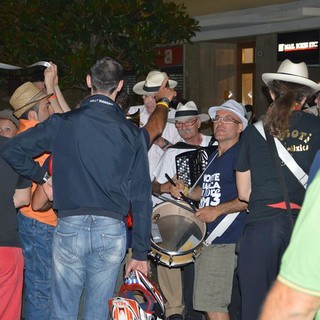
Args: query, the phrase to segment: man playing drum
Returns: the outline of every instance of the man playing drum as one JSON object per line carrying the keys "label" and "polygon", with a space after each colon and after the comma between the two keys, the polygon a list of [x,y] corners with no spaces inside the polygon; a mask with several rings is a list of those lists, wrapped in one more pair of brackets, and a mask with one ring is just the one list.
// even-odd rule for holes
{"label": "man playing drum", "polygon": [[[196,215],[199,219],[207,224],[207,235],[201,255],[195,260],[195,276],[193,301],[195,309],[206,312],[210,320],[229,320],[228,307],[231,301],[232,285],[237,258],[235,252],[235,246],[242,233],[246,218],[246,210],[247,204],[238,200],[234,168],[238,154],[240,133],[247,127],[247,120],[244,116],[244,111],[241,105],[233,100],[229,100],[220,105],[209,108],[209,114],[213,122],[213,129],[215,137],[218,142],[218,150],[211,154],[208,166],[196,187],[191,190],[189,197],[195,200],[201,200]],[[185,185],[180,181],[176,181],[176,187],[170,185],[170,192],[175,198],[180,198],[180,191],[185,192]]]}
{"label": "man playing drum", "polygon": [[[198,146],[207,147],[212,137],[201,134],[199,131],[202,122],[209,120],[208,114],[199,114],[197,107],[193,101],[189,101],[185,104],[179,103],[174,118],[169,118],[168,121],[174,124],[185,144],[184,148],[180,148],[173,146],[168,148],[162,157],[153,174],[155,178],[152,184],[153,191],[158,194],[169,193],[170,182],[166,179],[166,174],[173,179],[177,172],[175,159],[177,155],[190,150],[195,150]],[[158,273],[158,278],[160,287],[167,301],[166,308],[166,315],[171,320],[178,319],[182,319],[182,313],[184,308],[183,299],[184,295],[185,308],[186,314],[185,318],[189,317],[194,320],[201,319],[202,315],[193,311],[192,304],[192,281],[194,274],[194,267],[192,263],[184,268],[184,274],[188,280],[182,285],[181,272],[181,268],[170,268],[159,265],[157,269]],[[182,287],[184,288],[184,294],[182,292]],[[191,283],[191,287],[187,286]]]}

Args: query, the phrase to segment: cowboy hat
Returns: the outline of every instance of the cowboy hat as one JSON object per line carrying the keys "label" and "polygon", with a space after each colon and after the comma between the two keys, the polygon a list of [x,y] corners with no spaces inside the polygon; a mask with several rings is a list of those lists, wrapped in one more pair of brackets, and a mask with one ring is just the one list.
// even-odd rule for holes
{"label": "cowboy hat", "polygon": [[179,103],[176,110],[174,118],[169,118],[167,121],[170,123],[175,123],[176,121],[180,121],[189,120],[187,119],[198,117],[201,121],[202,122],[206,121],[210,119],[208,115],[206,114],[199,114],[198,109],[196,105],[193,101],[189,101],[185,104]]}
{"label": "cowboy hat", "polygon": [[26,82],[15,90],[15,91],[11,97],[9,102],[14,110],[14,115],[18,118],[20,118],[23,113],[35,105],[40,101],[43,99],[49,98],[52,94],[46,94],[40,90],[34,85],[30,82]]}
{"label": "cowboy hat", "polygon": [[304,62],[298,63],[294,63],[287,59],[281,63],[277,72],[278,73],[262,73],[262,79],[267,86],[271,81],[276,80],[290,82],[299,84],[304,85],[316,91],[320,91],[320,86],[309,78],[308,70],[307,66]]}
{"label": "cowboy hat", "polygon": [[247,127],[248,123],[248,121],[245,117],[245,113],[244,109],[241,104],[240,104],[234,100],[230,99],[222,104],[221,106],[213,106],[209,108],[208,112],[211,119],[214,119],[218,110],[223,110],[228,111],[236,115],[241,121],[243,125],[243,130]]}
{"label": "cowboy hat", "polygon": [[14,116],[12,111],[8,109],[4,109],[0,111],[0,119],[7,119],[13,122],[16,126],[17,127],[19,126],[19,122],[17,118]]}
{"label": "cowboy hat", "polygon": [[[156,94],[159,90],[162,83],[164,79],[168,77],[166,73],[165,72],[155,71],[150,71],[145,80],[138,83],[134,85],[133,90],[136,94],[141,95],[152,95]],[[168,84],[169,88],[174,88],[177,86],[177,82],[173,80],[168,80]]]}

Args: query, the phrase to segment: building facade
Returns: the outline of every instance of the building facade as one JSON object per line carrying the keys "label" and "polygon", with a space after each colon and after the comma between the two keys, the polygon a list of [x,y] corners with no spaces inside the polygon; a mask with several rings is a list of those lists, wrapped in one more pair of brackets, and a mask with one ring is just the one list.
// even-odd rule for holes
{"label": "building facade", "polygon": [[[232,98],[244,104],[253,104],[258,115],[264,114],[270,102],[261,78],[263,72],[275,72],[283,59],[287,57],[291,58],[290,54],[279,55],[278,50],[279,39],[283,36],[289,36],[288,45],[303,46],[295,54],[295,62],[304,61],[306,51],[314,50],[319,56],[318,39],[311,41],[307,36],[304,40],[304,33],[315,32],[319,35],[320,25],[320,0],[283,1],[275,0],[255,0],[253,5],[251,0],[234,1],[230,0],[220,1],[203,1],[197,2],[190,0],[179,1],[175,3],[184,3],[190,16],[198,20],[201,29],[192,40],[192,44],[183,45],[183,77],[184,81],[183,94],[185,98],[194,100],[203,113],[212,105],[218,105],[228,98]],[[320,81],[319,57],[316,61],[308,62],[310,78],[315,81]],[[303,48],[304,43],[312,43],[312,48]]]}

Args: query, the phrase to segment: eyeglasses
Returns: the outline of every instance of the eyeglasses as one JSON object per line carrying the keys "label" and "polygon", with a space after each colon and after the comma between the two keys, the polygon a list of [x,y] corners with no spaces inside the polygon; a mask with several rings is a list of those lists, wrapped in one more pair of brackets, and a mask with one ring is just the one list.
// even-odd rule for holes
{"label": "eyeglasses", "polygon": [[182,126],[186,127],[190,127],[194,125],[197,122],[198,118],[194,118],[196,119],[186,121],[184,122],[180,122],[176,121],[175,124],[177,128],[182,128]]}
{"label": "eyeglasses", "polygon": [[222,117],[217,116],[211,120],[215,123],[218,123],[221,119],[223,123],[231,124],[232,123],[239,124],[242,122],[234,119],[230,116],[226,116]]}

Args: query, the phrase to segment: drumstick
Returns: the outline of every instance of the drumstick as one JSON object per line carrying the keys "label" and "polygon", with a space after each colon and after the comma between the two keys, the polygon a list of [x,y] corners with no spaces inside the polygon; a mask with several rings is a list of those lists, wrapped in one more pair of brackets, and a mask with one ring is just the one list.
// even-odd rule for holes
{"label": "drumstick", "polygon": [[163,195],[157,194],[159,193],[152,192],[153,195],[161,200],[169,202],[190,212],[195,213],[195,211],[187,206],[172,198],[167,197]]}
{"label": "drumstick", "polygon": [[[190,198],[189,198],[183,194],[184,193],[180,191],[180,194],[183,200],[187,202],[194,211],[196,211],[196,209],[193,203]],[[175,183],[167,173],[165,173],[165,176],[168,181],[174,186],[176,187],[176,184]]]}

